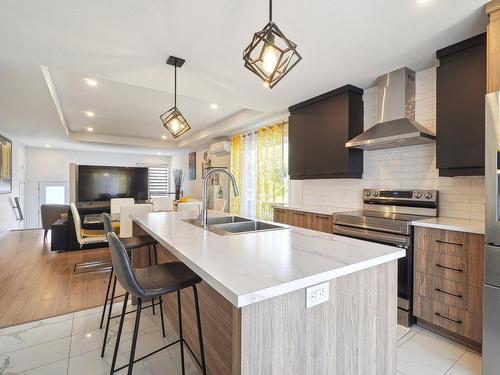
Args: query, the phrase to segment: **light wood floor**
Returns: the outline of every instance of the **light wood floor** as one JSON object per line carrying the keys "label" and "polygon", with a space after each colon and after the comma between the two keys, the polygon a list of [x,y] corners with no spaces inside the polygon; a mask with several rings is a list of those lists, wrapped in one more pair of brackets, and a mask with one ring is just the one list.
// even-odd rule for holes
{"label": "light wood floor", "polygon": [[102,304],[106,290],[109,273],[101,272],[74,274],[73,269],[76,263],[106,258],[110,257],[109,248],[61,253],[54,253],[50,251],[50,235],[44,245],[42,230],[29,230],[8,232],[0,237],[0,327],[4,327],[77,311],[98,306]]}

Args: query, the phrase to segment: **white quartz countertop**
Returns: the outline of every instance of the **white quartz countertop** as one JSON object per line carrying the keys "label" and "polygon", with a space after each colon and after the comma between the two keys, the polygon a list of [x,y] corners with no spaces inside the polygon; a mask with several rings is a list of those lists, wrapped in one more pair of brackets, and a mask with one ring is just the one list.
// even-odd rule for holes
{"label": "white quartz countertop", "polygon": [[274,208],[299,211],[305,212],[321,214],[326,215],[332,215],[337,212],[344,212],[353,211],[353,209],[344,208],[336,207],[332,207],[324,206],[326,207],[312,206],[304,206],[292,205],[278,204],[273,205]]}
{"label": "white quartz countertop", "polygon": [[281,295],[400,258],[405,256],[405,249],[378,244],[350,238],[293,227],[280,230],[226,236],[222,236],[185,222],[181,220],[197,217],[198,213],[193,211],[163,212],[133,215],[133,219],[136,223],[234,305],[240,307]]}
{"label": "white quartz countertop", "polygon": [[485,224],[483,221],[454,218],[440,217],[435,218],[413,221],[412,224],[414,226],[418,226],[425,227],[455,231],[471,233],[480,234],[485,234]]}

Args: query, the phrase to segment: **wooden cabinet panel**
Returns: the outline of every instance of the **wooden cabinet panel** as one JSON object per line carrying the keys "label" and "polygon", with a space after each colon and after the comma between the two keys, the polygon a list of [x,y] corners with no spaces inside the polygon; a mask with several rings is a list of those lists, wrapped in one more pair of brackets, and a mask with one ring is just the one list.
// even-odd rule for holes
{"label": "wooden cabinet panel", "polygon": [[318,231],[327,233],[331,233],[333,232],[332,223],[332,215],[312,214],[311,223],[311,227],[310,229]]}
{"label": "wooden cabinet panel", "polygon": [[414,244],[415,248],[427,251],[434,251],[442,254],[466,257],[471,259],[476,258],[482,263],[482,259],[484,251],[484,235],[483,235],[437,229],[421,227],[415,227],[415,239]]}
{"label": "wooden cabinet panel", "polygon": [[363,90],[350,85],[348,85],[290,107],[289,128],[289,174],[292,179],[319,178],[360,178],[363,171],[363,150],[345,149],[346,142],[363,131],[363,102],[362,98]]}
{"label": "wooden cabinet panel", "polygon": [[484,163],[485,141],[484,137],[485,115],[486,73],[486,35],[482,34],[440,50],[436,53],[440,63],[437,69],[437,121],[436,164],[441,176],[484,175]]}
{"label": "wooden cabinet panel", "polygon": [[274,214],[273,221],[284,224],[289,224],[289,210],[285,209],[282,209],[274,208]]}
{"label": "wooden cabinet panel", "polygon": [[479,320],[482,315],[482,305],[483,297],[482,288],[424,274],[420,272],[415,272],[414,283],[414,291],[415,295],[419,295],[448,305],[456,307],[476,313]]}
{"label": "wooden cabinet panel", "polygon": [[414,315],[428,322],[478,342],[482,342],[482,318],[476,314],[463,309],[441,303],[425,297],[416,295],[414,298]]}
{"label": "wooden cabinet panel", "polygon": [[311,228],[312,214],[298,211],[290,211],[290,219],[289,224],[295,226],[304,228],[309,229]]}

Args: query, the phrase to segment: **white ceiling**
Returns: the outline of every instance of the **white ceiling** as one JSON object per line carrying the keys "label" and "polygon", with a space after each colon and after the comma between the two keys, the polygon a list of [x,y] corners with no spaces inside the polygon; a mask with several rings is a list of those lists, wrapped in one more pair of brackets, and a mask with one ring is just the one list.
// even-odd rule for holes
{"label": "white ceiling", "polygon": [[[243,67],[242,52],[254,33],[267,23],[267,0],[243,1],[219,0],[206,1],[184,0],[118,0],[52,1],[2,0],[0,4],[0,129],[30,146],[42,146],[48,143],[63,148],[124,151],[146,153],[172,153],[180,147],[188,148],[260,122],[284,112],[288,106],[348,83],[364,88],[372,86],[377,75],[404,66],[419,70],[433,65],[435,50],[485,31],[486,20],[483,7],[487,0],[429,0],[426,4],[413,0],[312,1],[298,0],[274,0],[274,20],[286,35],[297,44],[303,59],[273,90],[263,87],[257,78]],[[176,143],[159,138],[165,132],[157,115],[171,107],[173,82],[172,68],[164,63],[169,54],[188,60],[178,72],[179,107],[194,128]],[[48,67],[65,118],[73,136],[67,137],[41,70],[41,64]],[[96,88],[85,85],[83,77],[95,78],[100,82]],[[95,111],[96,117],[88,120],[83,114],[84,109]],[[81,133],[85,125],[96,129],[92,134]],[[209,108],[209,103],[217,103],[220,108],[214,111]]]}

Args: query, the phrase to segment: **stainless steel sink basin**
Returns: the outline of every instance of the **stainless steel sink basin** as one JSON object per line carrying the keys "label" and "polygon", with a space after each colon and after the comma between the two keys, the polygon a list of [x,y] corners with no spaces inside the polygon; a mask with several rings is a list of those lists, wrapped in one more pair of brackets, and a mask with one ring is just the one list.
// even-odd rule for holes
{"label": "stainless steel sink basin", "polygon": [[[221,216],[219,217],[208,217],[207,221],[209,226],[211,225],[222,224],[233,223],[244,222],[248,222],[253,220],[237,216]],[[199,219],[186,219],[182,221],[184,221],[193,225],[195,225],[201,227],[201,223]]]}
{"label": "stainless steel sink basin", "polygon": [[228,235],[250,233],[274,230],[285,229],[288,227],[257,221],[244,221],[246,222],[241,222],[225,224],[221,224],[209,226],[209,230],[215,233],[222,235]]}
{"label": "stainless steel sink basin", "polygon": [[[275,230],[286,229],[287,227],[244,218],[237,216],[223,216],[219,217],[208,217],[208,230],[219,235],[231,235],[266,231]],[[183,221],[196,226],[201,227],[201,223],[199,219],[185,219]]]}

